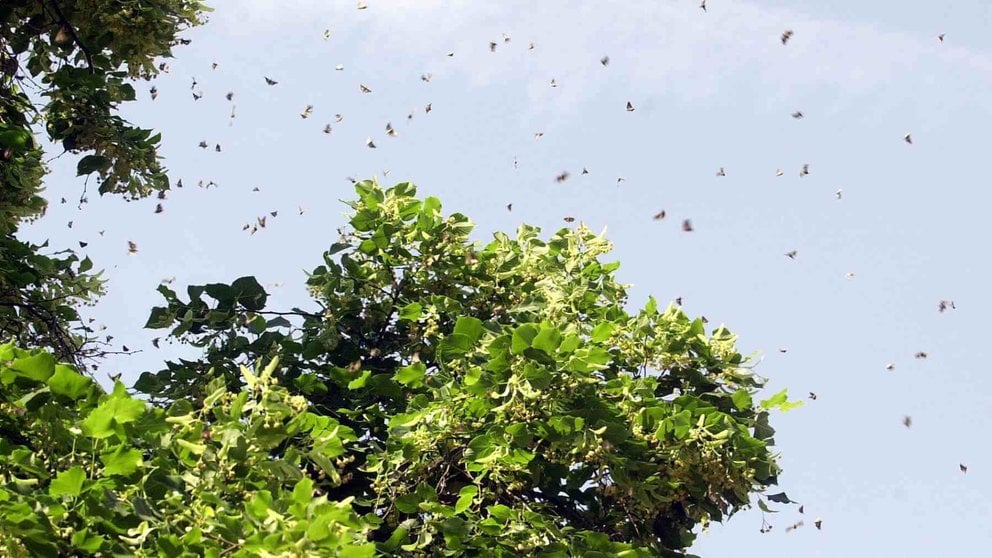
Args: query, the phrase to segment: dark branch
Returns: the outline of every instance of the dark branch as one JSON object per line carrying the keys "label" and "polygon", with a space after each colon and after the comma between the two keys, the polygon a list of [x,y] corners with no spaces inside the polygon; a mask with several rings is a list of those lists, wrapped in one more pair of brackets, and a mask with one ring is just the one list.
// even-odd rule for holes
{"label": "dark branch", "polygon": [[91,54],[89,50],[79,37],[75,29],[70,23],[59,5],[57,0],[50,0],[51,5],[57,14],[61,23],[68,31],[73,40],[82,52],[86,60],[89,71],[91,74],[95,73]]}

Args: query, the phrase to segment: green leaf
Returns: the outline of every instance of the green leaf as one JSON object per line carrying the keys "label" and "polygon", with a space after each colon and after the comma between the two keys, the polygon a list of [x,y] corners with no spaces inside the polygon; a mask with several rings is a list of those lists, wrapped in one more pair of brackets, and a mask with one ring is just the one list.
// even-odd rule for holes
{"label": "green leaf", "polygon": [[761,401],[760,406],[765,410],[777,409],[783,412],[787,412],[793,409],[803,406],[804,402],[800,400],[796,401],[788,401],[787,389],[784,389],[768,399]]}
{"label": "green leaf", "polygon": [[78,267],[78,273],[85,273],[93,268],[93,263],[88,256],[81,261]]}
{"label": "green leaf", "polygon": [[457,333],[452,333],[442,339],[438,346],[438,352],[441,360],[445,360],[465,354],[471,349],[472,345],[469,339],[465,334]]}
{"label": "green leaf", "polygon": [[45,382],[53,375],[55,368],[55,361],[53,356],[49,352],[40,351],[32,355],[15,359],[10,365],[10,369],[16,372],[17,376],[41,382]]}
{"label": "green leaf", "polygon": [[781,492],[781,493],[766,495],[766,497],[769,501],[783,504],[796,503],[788,498],[785,492]]}
{"label": "green leaf", "polygon": [[295,485],[292,495],[292,500],[296,503],[305,506],[311,502],[314,496],[313,487],[313,481],[308,477],[304,476]]}
{"label": "green leaf", "polygon": [[416,321],[421,317],[423,309],[421,303],[414,302],[405,306],[399,311],[399,320]]}
{"label": "green leaf", "polygon": [[61,472],[51,482],[49,486],[49,494],[53,496],[78,496],[81,492],[83,484],[86,478],[84,470],[79,466],[74,466],[69,469]]}
{"label": "green leaf", "polygon": [[608,339],[612,334],[616,326],[611,322],[602,322],[593,329],[591,336],[591,340],[594,342],[602,342]]}
{"label": "green leaf", "polygon": [[481,320],[473,317],[463,317],[458,317],[454,330],[455,333],[465,335],[470,345],[474,345],[481,337],[483,330],[483,325]]}
{"label": "green leaf", "polygon": [[753,404],[752,398],[749,392],[744,389],[739,389],[732,394],[732,401],[738,410],[743,410],[750,409]]}
{"label": "green leaf", "polygon": [[422,381],[426,373],[426,366],[421,362],[416,362],[408,366],[404,367],[397,371],[394,377],[395,380],[400,383],[410,387],[416,387],[422,384]]}
{"label": "green leaf", "polygon": [[542,326],[538,334],[533,339],[531,343],[533,348],[542,351],[549,356],[555,355],[562,338],[560,332],[555,328],[551,326]]}
{"label": "green leaf", "polygon": [[86,155],[77,163],[77,176],[82,176],[86,175],[109,168],[111,161],[110,159],[104,156],[96,155]]}
{"label": "green leaf", "polygon": [[778,407],[787,401],[787,389],[782,390],[771,397],[760,402],[760,406],[764,409],[769,410]]}
{"label": "green leaf", "polygon": [[72,543],[75,548],[85,551],[91,554],[96,553],[104,543],[106,539],[102,536],[94,533],[90,533],[88,528],[83,528],[73,534],[71,538]]}
{"label": "green leaf", "polygon": [[456,514],[459,514],[469,509],[472,504],[474,499],[479,492],[479,487],[476,485],[467,485],[460,490],[458,496],[454,509]]}
{"label": "green leaf", "polygon": [[151,312],[150,316],[144,327],[148,329],[160,329],[170,327],[175,320],[175,315],[169,308],[161,307],[154,307]]}
{"label": "green leaf", "polygon": [[54,394],[64,396],[72,400],[76,400],[88,394],[93,386],[92,380],[80,374],[67,365],[57,364],[55,367],[55,373],[48,381],[48,386]]}
{"label": "green leaf", "polygon": [[109,437],[116,433],[123,434],[123,425],[137,420],[145,411],[145,403],[139,400],[131,398],[127,393],[123,385],[117,382],[113,394],[92,411],[82,423],[83,428],[90,436],[100,439]]}
{"label": "green leaf", "polygon": [[341,558],[371,558],[375,556],[376,546],[374,543],[365,543],[359,544],[349,543],[345,543],[345,545],[335,554]]}
{"label": "green leaf", "polygon": [[352,380],[348,384],[348,389],[353,390],[364,388],[371,374],[371,370],[363,370],[360,376]]}
{"label": "green leaf", "polygon": [[104,474],[112,476],[117,475],[126,476],[132,474],[143,462],[143,457],[141,452],[134,448],[126,449],[120,445],[117,449],[111,452],[101,453],[100,458],[104,465]]}
{"label": "green leaf", "polygon": [[256,278],[251,276],[246,276],[236,280],[230,285],[236,294],[237,301],[246,309],[250,311],[260,311],[264,309],[267,299],[267,294],[264,289],[258,282]]}
{"label": "green leaf", "polygon": [[419,505],[421,501],[420,496],[415,493],[407,493],[396,498],[394,504],[397,510],[402,513],[411,514],[417,513],[419,510]]}
{"label": "green leaf", "polygon": [[538,328],[533,324],[524,324],[514,329],[511,344],[511,352],[514,354],[521,354],[527,349],[531,347],[531,343],[538,333]]}

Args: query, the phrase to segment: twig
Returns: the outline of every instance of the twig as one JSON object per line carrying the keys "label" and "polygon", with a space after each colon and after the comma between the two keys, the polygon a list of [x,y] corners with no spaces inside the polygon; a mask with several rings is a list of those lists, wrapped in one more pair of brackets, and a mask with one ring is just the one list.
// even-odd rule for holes
{"label": "twig", "polygon": [[85,57],[90,75],[95,73],[91,54],[89,50],[81,40],[76,31],[69,22],[67,18],[59,5],[57,0],[50,0],[50,3],[56,12],[59,18]]}

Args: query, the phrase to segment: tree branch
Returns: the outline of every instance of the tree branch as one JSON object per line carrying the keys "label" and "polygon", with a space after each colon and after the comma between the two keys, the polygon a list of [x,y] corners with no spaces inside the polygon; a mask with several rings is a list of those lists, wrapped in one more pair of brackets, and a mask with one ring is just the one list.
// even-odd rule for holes
{"label": "tree branch", "polygon": [[82,52],[85,58],[90,74],[94,74],[95,70],[93,65],[92,56],[89,50],[79,37],[75,29],[69,22],[67,18],[58,3],[58,0],[50,0],[51,5],[55,11],[62,24],[68,31],[73,40]]}

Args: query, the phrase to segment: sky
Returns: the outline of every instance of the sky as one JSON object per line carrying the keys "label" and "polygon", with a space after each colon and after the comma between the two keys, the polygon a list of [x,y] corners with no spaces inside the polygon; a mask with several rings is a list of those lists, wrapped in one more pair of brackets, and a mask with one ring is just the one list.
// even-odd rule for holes
{"label": "sky", "polygon": [[[769,379],[768,390],[818,398],[773,420],[783,468],[779,486],[805,507],[782,506],[764,518],[775,527],[762,535],[762,514],[756,507],[702,533],[692,551],[702,556],[978,556],[992,544],[992,468],[988,317],[992,312],[992,270],[984,254],[992,197],[985,171],[992,79],[992,4],[976,0],[949,3],[830,0],[708,0],[705,13],[694,0],[443,2],[439,0],[366,0],[362,11],[350,0],[213,0],[209,24],[186,33],[192,44],[177,49],[151,100],[146,82],[124,112],[131,121],[162,132],[165,164],[184,188],[171,191],[162,214],[154,215],[155,199],[129,203],[88,190],[89,204],[76,208],[84,186],[69,155],[51,162],[49,215],[25,230],[26,237],[64,247],[87,241],[86,252],[109,278],[106,298],[88,310],[117,342],[142,352],[110,359],[100,372],[122,372],[129,383],[183,350],[175,346],[150,347],[156,331],[142,330],[162,279],[175,277],[173,288],[256,275],[269,291],[272,308],[306,305],[305,278],[345,223],[352,178],[377,177],[384,185],[408,181],[474,220],[479,241],[527,222],[556,231],[567,215],[608,233],[634,304],[682,297],[685,311],[736,331],[742,353],[758,352],[757,373]],[[254,236],[241,227],[272,210],[280,213]],[[938,312],[939,300],[954,300],[956,309]],[[682,219],[692,219],[693,232],[681,231]],[[128,256],[129,239],[140,251]]]}

